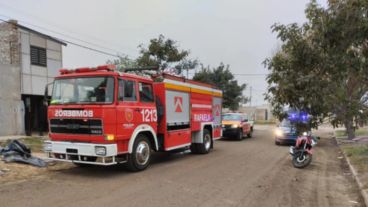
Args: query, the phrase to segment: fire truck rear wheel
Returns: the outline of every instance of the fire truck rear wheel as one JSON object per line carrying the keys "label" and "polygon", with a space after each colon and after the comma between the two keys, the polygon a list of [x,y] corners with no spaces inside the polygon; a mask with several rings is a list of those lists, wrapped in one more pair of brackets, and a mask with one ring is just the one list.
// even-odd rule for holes
{"label": "fire truck rear wheel", "polygon": [[209,152],[211,148],[212,143],[212,139],[210,131],[206,129],[204,129],[203,134],[203,143],[193,143],[190,148],[192,153],[197,154],[205,154],[209,153]]}
{"label": "fire truck rear wheel", "polygon": [[149,166],[151,158],[151,145],[149,139],[144,135],[140,134],[136,139],[133,146],[133,152],[130,154],[128,154],[127,165],[127,166],[129,170],[134,172],[141,171],[145,169]]}

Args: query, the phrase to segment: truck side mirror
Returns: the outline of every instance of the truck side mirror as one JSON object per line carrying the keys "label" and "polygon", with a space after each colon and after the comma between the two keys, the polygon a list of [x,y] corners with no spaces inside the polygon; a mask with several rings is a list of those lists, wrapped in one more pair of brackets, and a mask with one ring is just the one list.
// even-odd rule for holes
{"label": "truck side mirror", "polygon": [[53,85],[53,82],[51,83],[46,84],[44,93],[44,97],[43,104],[46,106],[50,105],[49,104],[50,99],[48,97],[48,88],[52,83]]}

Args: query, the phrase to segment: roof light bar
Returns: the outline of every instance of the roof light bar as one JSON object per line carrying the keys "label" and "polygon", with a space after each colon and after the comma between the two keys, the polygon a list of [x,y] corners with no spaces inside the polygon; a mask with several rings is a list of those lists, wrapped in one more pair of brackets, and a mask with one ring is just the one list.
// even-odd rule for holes
{"label": "roof light bar", "polygon": [[117,66],[109,64],[111,65],[104,65],[98,66],[95,68],[84,67],[82,68],[78,68],[74,70],[62,69],[59,70],[59,72],[61,75],[75,73],[93,72],[96,71],[112,71],[116,70],[116,67]]}
{"label": "roof light bar", "polygon": [[111,64],[107,65],[102,65],[97,67],[96,70],[99,70],[97,71],[102,70],[115,70],[116,68],[116,66]]}

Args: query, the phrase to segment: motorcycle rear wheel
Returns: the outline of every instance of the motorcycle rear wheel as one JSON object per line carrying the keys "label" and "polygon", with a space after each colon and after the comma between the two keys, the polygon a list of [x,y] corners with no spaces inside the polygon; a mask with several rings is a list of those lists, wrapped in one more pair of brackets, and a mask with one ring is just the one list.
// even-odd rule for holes
{"label": "motorcycle rear wheel", "polygon": [[306,153],[303,153],[303,155],[297,154],[293,156],[292,163],[295,168],[303,168],[307,166],[311,163],[312,159],[312,155],[308,153],[304,152]]}

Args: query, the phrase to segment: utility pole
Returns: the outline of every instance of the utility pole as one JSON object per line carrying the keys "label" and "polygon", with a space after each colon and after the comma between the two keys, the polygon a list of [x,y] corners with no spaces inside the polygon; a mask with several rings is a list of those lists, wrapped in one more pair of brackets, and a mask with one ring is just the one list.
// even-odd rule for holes
{"label": "utility pole", "polygon": [[252,86],[250,86],[250,108],[252,105]]}

